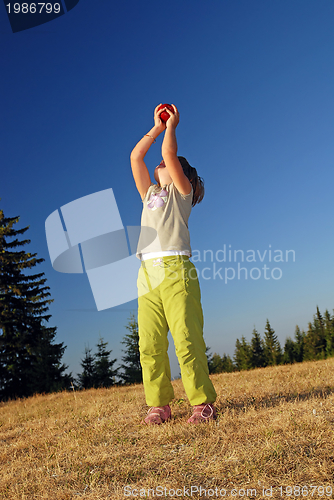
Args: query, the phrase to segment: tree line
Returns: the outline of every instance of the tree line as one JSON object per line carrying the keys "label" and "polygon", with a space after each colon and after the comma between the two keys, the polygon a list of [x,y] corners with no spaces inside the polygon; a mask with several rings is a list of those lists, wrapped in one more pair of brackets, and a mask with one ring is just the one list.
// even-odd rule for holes
{"label": "tree line", "polygon": [[142,383],[142,374],[140,362],[138,325],[134,314],[131,314],[129,321],[125,328],[130,332],[124,336],[122,343],[126,348],[122,350],[125,354],[122,358],[123,363],[118,368],[114,368],[114,364],[118,359],[110,360],[111,351],[107,349],[107,343],[100,337],[97,347],[97,352],[92,355],[92,348],[85,347],[84,357],[81,362],[82,371],[75,380],[76,387],[80,389],[85,389],[103,387],[109,387],[116,384],[127,384]]}
{"label": "tree line", "polygon": [[[216,353],[212,355],[208,346],[207,351],[208,365],[210,374],[248,370],[256,368],[314,360],[325,359],[334,355],[334,317],[327,310],[323,316],[317,306],[317,312],[313,318],[313,322],[309,322],[307,333],[296,326],[294,339],[287,337],[283,349],[267,318],[263,339],[254,327],[251,340],[248,342],[244,336],[236,340],[233,358],[227,354],[220,355]],[[120,367],[113,371],[114,376],[113,383],[125,384],[142,383],[139,346],[138,323],[133,313],[126,327],[129,331],[122,343],[127,347],[123,350],[125,354],[122,359],[123,363]],[[100,357],[101,339],[100,339],[94,365],[94,358],[91,354],[91,350],[86,348],[84,359],[80,362],[84,372],[78,375],[77,383],[79,388],[102,387],[95,375],[98,371]],[[119,372],[120,368],[124,372]]]}
{"label": "tree line", "polygon": [[[93,387],[109,387],[116,384],[142,383],[142,377],[139,352],[139,337],[136,317],[132,314],[126,327],[128,331],[121,342],[124,346],[122,364],[115,368],[116,359],[111,359],[112,351],[107,348],[108,343],[100,338],[93,355],[91,348],[86,347],[81,362],[82,371],[76,377],[65,372],[68,367],[61,362],[66,346],[62,343],[55,343],[57,328],[48,326],[51,315],[47,313],[52,302],[44,273],[24,274],[45,260],[21,249],[31,241],[27,239],[19,240],[18,237],[26,232],[30,226],[20,229],[14,229],[14,224],[18,223],[20,217],[6,218],[0,209],[0,401],[18,397],[27,397],[37,393],[55,392],[59,390],[86,389]],[[287,337],[283,350],[275,333],[267,319],[263,339],[254,327],[250,342],[242,335],[241,340],[237,339],[233,359],[228,355],[210,354],[210,348],[207,349],[208,364],[210,373],[230,372],[268,366],[327,358],[334,355],[334,317],[327,310],[322,316],[317,306],[317,312],[305,333],[296,327],[294,339]]]}
{"label": "tree line", "polygon": [[230,372],[284,364],[294,364],[292,363],[314,360],[325,359],[334,355],[334,314],[332,315],[326,310],[323,316],[317,306],[317,312],[313,317],[313,321],[309,322],[307,332],[301,330],[297,324],[295,331],[294,338],[287,337],[283,349],[267,318],[263,339],[254,327],[251,340],[248,342],[244,336],[236,340],[235,349],[233,359],[224,353],[222,357],[218,353],[208,354],[208,361],[210,373]]}

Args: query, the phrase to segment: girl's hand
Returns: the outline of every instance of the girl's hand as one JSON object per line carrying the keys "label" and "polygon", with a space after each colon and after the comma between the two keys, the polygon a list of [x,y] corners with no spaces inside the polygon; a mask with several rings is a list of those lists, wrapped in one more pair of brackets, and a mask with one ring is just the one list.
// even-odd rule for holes
{"label": "girl's hand", "polygon": [[160,115],[166,108],[161,108],[158,113],[158,107],[162,105],[160,104],[155,108],[154,113],[154,117],[155,127],[159,130],[159,134],[166,129],[166,123],[161,120]]}
{"label": "girl's hand", "polygon": [[179,114],[178,110],[174,104],[172,104],[173,110],[174,108],[174,113],[172,112],[167,108],[165,110],[169,115],[170,116],[166,123],[166,128],[176,128],[179,122]]}

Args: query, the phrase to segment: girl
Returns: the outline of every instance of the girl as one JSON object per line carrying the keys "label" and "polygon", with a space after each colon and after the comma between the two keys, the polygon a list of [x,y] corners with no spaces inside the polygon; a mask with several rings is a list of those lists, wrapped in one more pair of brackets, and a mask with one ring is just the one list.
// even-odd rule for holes
{"label": "girl", "polygon": [[[198,423],[216,419],[216,412],[213,404],[216,398],[216,393],[209,376],[205,342],[203,338],[203,316],[200,298],[200,292],[196,269],[189,259],[191,252],[188,221],[192,206],[201,201],[204,195],[204,185],[195,168],[191,167],[185,158],[177,156],[176,128],[179,122],[179,112],[173,104],[174,114],[166,108],[158,110],[160,104],[154,111],[154,127],[140,140],[131,153],[131,166],[135,182],[143,202],[142,225],[156,229],[160,244],[154,242],[150,245],[149,252],[138,249],[138,254],[142,261],[138,277],[138,311],[139,345],[144,387],[147,405],[151,407],[144,422],[148,424],[160,424],[172,418],[169,404],[174,397],[169,360],[167,352],[168,344],[167,336],[169,328],[173,337],[176,352],[180,366],[182,381],[188,398],[193,408],[193,413],[187,423]],[[152,184],[144,159],[152,143],[165,130],[162,146],[162,162],[155,168],[154,177],[158,184]],[[161,120],[160,114],[165,110],[170,115],[166,123]]]}

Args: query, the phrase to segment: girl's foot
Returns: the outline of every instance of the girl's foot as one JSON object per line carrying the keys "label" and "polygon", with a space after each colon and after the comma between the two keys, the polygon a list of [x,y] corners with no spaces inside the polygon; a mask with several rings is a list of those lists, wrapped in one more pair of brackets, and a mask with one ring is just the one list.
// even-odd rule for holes
{"label": "girl's foot", "polygon": [[192,423],[196,424],[213,420],[216,420],[217,417],[215,407],[210,403],[205,404],[204,402],[204,404],[193,406],[193,414],[187,421],[187,423]]}
{"label": "girl's foot", "polygon": [[166,405],[162,407],[152,407],[149,409],[147,417],[146,417],[142,423],[159,425],[165,422],[171,418],[171,410],[169,405]]}

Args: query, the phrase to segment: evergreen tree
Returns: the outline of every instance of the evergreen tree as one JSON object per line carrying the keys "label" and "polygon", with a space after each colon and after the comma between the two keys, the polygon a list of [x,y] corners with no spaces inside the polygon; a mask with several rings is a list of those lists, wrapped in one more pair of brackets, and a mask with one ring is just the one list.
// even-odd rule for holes
{"label": "evergreen tree", "polygon": [[297,324],[295,331],[294,350],[294,356],[295,362],[301,362],[303,361],[304,353],[304,346],[305,332],[303,331],[301,332]]}
{"label": "evergreen tree", "polygon": [[97,352],[95,355],[94,370],[95,374],[94,387],[109,387],[115,384],[115,379],[117,375],[118,369],[114,369],[113,366],[117,359],[110,360],[109,357],[112,351],[113,350],[107,350],[106,348],[108,344],[107,342],[103,342],[103,338],[101,336],[97,346]]}
{"label": "evergreen tree", "polygon": [[238,371],[239,370],[247,370],[251,368],[251,348],[249,344],[247,342],[244,336],[241,337],[241,342],[237,338],[234,356],[234,363]]}
{"label": "evergreen tree", "polygon": [[232,360],[230,356],[224,353],[222,357],[218,354],[214,353],[212,357],[211,364],[211,369],[210,373],[216,374],[215,373],[229,372],[229,373],[234,371],[234,366]]}
{"label": "evergreen tree", "polygon": [[329,357],[334,355],[334,315],[332,318],[330,314],[327,309],[325,312],[324,318],[324,322],[326,339],[326,357]]}
{"label": "evergreen tree", "polygon": [[224,352],[222,359],[221,368],[222,366],[222,372],[232,373],[235,369],[233,362],[230,356],[231,355],[226,355]]}
{"label": "evergreen tree", "polygon": [[317,342],[316,335],[314,331],[313,326],[311,322],[309,322],[308,325],[308,329],[305,336],[304,354],[303,361],[307,361],[317,359],[318,350],[317,347]]}
{"label": "evergreen tree", "polygon": [[66,348],[63,344],[53,344],[56,333],[56,328],[44,328],[41,335],[36,339],[34,355],[34,362],[32,362],[29,372],[29,377],[28,386],[30,394],[36,393],[45,393],[54,392],[63,389],[70,390],[74,380],[71,374],[63,374],[67,366],[61,364],[60,360],[63,355]]}
{"label": "evergreen tree", "polygon": [[317,308],[317,314],[313,316],[313,323],[310,322],[308,326],[308,330],[305,337],[304,356],[304,360],[325,359],[327,352],[327,342],[323,319],[318,307]]}
{"label": "evergreen tree", "polygon": [[325,358],[326,357],[327,339],[327,332],[325,331],[325,327],[324,320],[319,310],[319,308],[317,305],[317,314],[315,319],[315,323],[318,330],[318,334],[321,353],[321,356]]}
{"label": "evergreen tree", "polygon": [[122,358],[123,363],[120,368],[124,371],[119,375],[123,382],[127,384],[142,383],[142,370],[140,362],[139,341],[138,324],[134,314],[131,314],[129,321],[126,327],[129,333],[125,335],[124,339],[121,343],[125,345],[126,349],[122,351],[126,353]]}
{"label": "evergreen tree", "polygon": [[208,364],[209,374],[214,373],[212,370],[213,370],[212,360],[214,355],[211,354],[211,348],[208,346],[207,345],[205,353],[206,351],[206,353]]}
{"label": "evergreen tree", "polygon": [[85,356],[83,360],[81,360],[81,367],[83,368],[83,372],[80,374],[78,374],[78,379],[80,389],[88,389],[94,387],[96,379],[95,367],[94,362],[94,355],[92,355],[92,349],[88,347],[85,347],[85,353],[84,351]]}
{"label": "evergreen tree", "polygon": [[45,283],[44,273],[25,275],[23,271],[33,268],[45,260],[36,258],[36,254],[27,253],[23,250],[14,250],[30,243],[30,239],[19,241],[17,236],[25,233],[29,227],[17,230],[12,227],[19,221],[19,217],[5,218],[2,210],[0,210],[0,399],[4,399],[29,396],[37,392],[49,392],[69,388],[72,377],[63,373],[67,367],[60,362],[66,347],[61,343],[53,344],[56,334],[56,327],[46,327],[45,323],[49,321],[51,315],[45,314],[49,309],[48,305],[54,301],[50,298],[49,288]]}
{"label": "evergreen tree", "polygon": [[281,347],[274,330],[271,327],[268,319],[267,318],[266,326],[264,334],[264,358],[265,366],[270,366],[277,365],[281,363],[282,355]]}
{"label": "evergreen tree", "polygon": [[282,360],[285,364],[289,363],[291,364],[297,362],[302,362],[304,354],[304,346],[305,332],[303,331],[301,332],[299,326],[298,328],[298,324],[295,329],[295,333],[294,340],[290,339],[292,338],[288,336],[285,342],[283,357]]}
{"label": "evergreen tree", "polygon": [[264,354],[263,340],[262,340],[260,335],[256,329],[254,328],[252,333],[251,346],[251,367],[253,368],[262,367],[265,365]]}
{"label": "evergreen tree", "polygon": [[294,341],[290,338],[292,337],[287,337],[285,342],[284,349],[283,358],[282,360],[284,364],[291,364],[295,363],[296,359],[295,358],[296,347]]}

